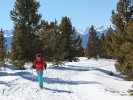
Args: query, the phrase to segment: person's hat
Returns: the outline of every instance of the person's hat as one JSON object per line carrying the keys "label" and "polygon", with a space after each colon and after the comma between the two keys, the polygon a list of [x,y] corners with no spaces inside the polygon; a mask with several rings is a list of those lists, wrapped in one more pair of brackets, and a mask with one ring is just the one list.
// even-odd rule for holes
{"label": "person's hat", "polygon": [[41,55],[40,54],[36,54],[36,57],[41,57]]}

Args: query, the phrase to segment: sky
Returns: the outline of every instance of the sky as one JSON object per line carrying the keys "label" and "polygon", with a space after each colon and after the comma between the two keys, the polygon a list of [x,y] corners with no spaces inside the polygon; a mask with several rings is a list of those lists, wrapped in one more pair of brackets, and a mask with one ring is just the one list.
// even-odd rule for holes
{"label": "sky", "polygon": [[[71,20],[73,26],[77,29],[81,28],[85,28],[85,27],[93,25],[97,26],[102,25],[106,27],[108,27],[111,25],[112,25],[110,18],[111,18],[111,14],[113,9],[116,9],[116,7],[118,0],[38,0],[36,1],[40,2],[41,7],[39,8],[38,13],[41,13],[42,15],[42,19],[43,19],[49,22],[53,21],[56,19],[58,21],[58,25],[60,22],[62,17],[64,16],[68,16]],[[13,23],[10,17],[10,12],[13,8],[15,3],[15,0],[0,0],[0,28],[4,29],[5,30],[12,30],[13,28]]]}

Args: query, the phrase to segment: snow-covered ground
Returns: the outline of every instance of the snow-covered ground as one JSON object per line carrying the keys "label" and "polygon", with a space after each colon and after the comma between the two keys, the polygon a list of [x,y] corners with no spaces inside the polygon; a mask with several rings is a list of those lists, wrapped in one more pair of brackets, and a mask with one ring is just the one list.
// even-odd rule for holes
{"label": "snow-covered ground", "polygon": [[[133,82],[125,81],[121,76],[117,74],[114,65],[115,61],[111,60],[102,59],[97,61],[92,59],[88,60],[85,58],[80,58],[80,62],[67,62],[64,66],[56,68],[52,67],[49,63],[48,66],[47,71],[44,71],[44,88],[45,89],[41,90],[38,88],[36,72],[29,69],[25,71],[14,70],[14,69],[11,65],[7,64],[8,67],[6,71],[0,71],[0,100],[133,100],[133,97],[128,95],[128,89],[131,89],[131,84],[132,86]],[[112,70],[114,76],[110,76]],[[30,64],[29,64],[25,66],[30,66]]]}

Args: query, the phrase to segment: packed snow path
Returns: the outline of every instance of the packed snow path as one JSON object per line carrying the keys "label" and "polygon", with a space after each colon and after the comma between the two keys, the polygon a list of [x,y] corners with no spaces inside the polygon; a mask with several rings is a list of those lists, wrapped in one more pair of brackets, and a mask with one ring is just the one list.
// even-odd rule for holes
{"label": "packed snow path", "polygon": [[[53,66],[48,67],[47,71],[44,71],[44,89],[42,90],[41,91],[38,87],[36,72],[34,70],[32,75],[32,70],[22,71],[17,71],[12,69],[5,72],[0,71],[0,100],[133,100],[133,97],[128,95],[128,89],[130,89],[133,82],[125,81],[117,74],[115,70],[114,65],[115,62],[112,60],[98,60],[98,61],[91,59],[92,60],[88,60],[85,58],[80,58],[80,62],[69,62],[65,65],[61,67],[56,67],[58,68],[52,67]],[[112,71],[114,76],[110,76],[111,72]]]}

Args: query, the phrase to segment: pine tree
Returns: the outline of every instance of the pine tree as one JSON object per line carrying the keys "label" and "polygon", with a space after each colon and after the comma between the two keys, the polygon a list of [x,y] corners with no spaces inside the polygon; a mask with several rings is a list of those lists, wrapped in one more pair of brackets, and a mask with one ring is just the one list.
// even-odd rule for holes
{"label": "pine tree", "polygon": [[24,57],[23,51],[24,49],[22,45],[23,37],[22,39],[22,34],[21,30],[17,29],[15,30],[14,30],[13,34],[12,47],[11,56],[12,62],[16,67],[16,69],[22,69],[20,70],[24,69],[24,66],[23,65],[25,64],[25,60],[22,58],[24,58],[23,55]]}
{"label": "pine tree", "polygon": [[105,45],[106,42],[105,39],[104,33],[102,33],[100,40],[100,44],[99,51],[100,49],[99,56],[101,58],[106,58],[107,56]]}
{"label": "pine tree", "polygon": [[64,60],[64,54],[62,46],[63,45],[62,42],[62,35],[59,30],[59,28],[57,24],[57,23],[56,19],[55,22],[51,22],[49,25],[46,21],[43,27],[42,36],[43,45],[44,49],[43,47],[45,59],[52,62],[54,64],[52,65],[58,66],[64,63],[61,62]]}
{"label": "pine tree", "polygon": [[[12,41],[12,52],[14,56],[15,52],[19,52],[20,57],[18,59],[17,55],[15,55],[13,61],[14,59],[14,63],[15,62],[20,59],[24,61],[32,61],[34,58],[35,53],[39,52],[41,49],[41,45],[38,45],[41,43],[40,36],[40,30],[42,25],[41,24],[41,14],[38,14],[38,9],[40,6],[39,2],[38,2],[34,0],[16,0],[15,5],[12,11],[10,12],[11,18],[14,23],[14,34],[18,36],[14,36],[13,39],[15,39],[13,43]],[[18,46],[21,51],[15,51],[15,49],[18,49]],[[15,43],[15,41],[19,41],[19,43]]]}
{"label": "pine tree", "polygon": [[77,29],[73,28],[73,33],[72,31],[70,42],[71,40],[71,45],[70,52],[69,52],[72,59],[72,60],[77,61],[78,61],[78,58],[76,57],[79,57],[83,56],[83,49],[82,44],[82,40],[80,36],[81,35],[77,35],[76,30]]}
{"label": "pine tree", "polygon": [[58,27],[58,26],[54,28],[53,38],[54,37],[52,40],[53,46],[52,45],[53,51],[53,55],[52,59],[53,65],[58,66],[64,64],[63,62],[65,55],[65,53],[63,51],[63,46],[62,39],[62,35],[59,30]]}
{"label": "pine tree", "polygon": [[5,38],[3,34],[4,34],[3,30],[1,28],[0,35],[0,66],[4,66],[5,62],[6,52],[6,42]]}
{"label": "pine tree", "polygon": [[99,46],[99,41],[95,28],[94,30],[94,26],[91,26],[90,30],[89,31],[89,35],[90,33],[88,40],[88,41],[85,52],[85,56],[89,58],[93,58],[97,59],[99,53],[99,49],[97,48],[99,48],[98,44]]}
{"label": "pine tree", "polygon": [[82,40],[80,35],[77,35],[75,43],[76,45],[75,46],[76,50],[75,54],[76,52],[75,56],[76,54],[76,57],[83,57],[84,55],[84,50],[82,46]]}
{"label": "pine tree", "polygon": [[113,37],[113,48],[115,48],[114,55],[114,56],[117,61],[116,65],[116,69],[122,73],[122,74],[126,75],[128,80],[132,80],[133,78],[133,67],[132,63],[129,62],[133,61],[132,56],[133,58],[133,54],[132,52],[133,48],[132,44],[133,44],[132,26],[133,18],[133,1],[131,0],[119,0],[118,4],[117,5],[117,10],[116,12],[112,11],[112,23],[114,24],[115,28],[115,33]]}
{"label": "pine tree", "polygon": [[51,22],[50,24],[47,22],[44,23],[41,35],[42,37],[43,45],[44,55],[46,60],[51,61],[52,61],[55,66],[60,66],[58,65],[63,64],[62,62],[63,60],[67,60],[72,61],[72,60],[76,61],[78,60],[77,57],[82,56],[83,56],[83,51],[82,44],[81,46],[82,41],[79,35],[76,34],[76,32],[75,28],[72,27],[70,19],[67,17],[63,17],[61,22],[59,26],[58,27],[56,19],[55,22]]}
{"label": "pine tree", "polygon": [[114,55],[113,41],[112,37],[113,39],[114,30],[110,27],[107,32],[106,36],[105,49],[106,47],[107,58],[110,59],[114,57],[113,55]]}
{"label": "pine tree", "polygon": [[77,36],[75,28],[72,26],[71,20],[67,17],[62,17],[61,24],[60,22],[59,29],[62,35],[62,39],[63,49],[66,61],[67,60],[72,61],[76,59],[77,54],[78,50],[77,51],[78,47],[81,51],[82,49],[81,42],[82,42],[80,37],[78,36]]}
{"label": "pine tree", "polygon": [[63,38],[62,43],[63,45],[64,43],[63,48],[63,50],[65,55],[65,59],[69,59],[67,60],[72,61],[71,55],[70,52],[71,46],[71,42],[70,38],[71,40],[72,29],[72,25],[70,19],[67,17],[62,17],[61,24],[60,22],[59,28],[61,29],[59,29],[62,35],[62,40]]}
{"label": "pine tree", "polygon": [[53,42],[52,44],[52,38],[55,38],[53,37],[54,31],[54,27],[51,27],[51,23],[53,23],[52,21],[49,25],[48,22],[45,22],[42,29],[41,35],[43,43],[43,48],[44,54],[43,55],[47,61],[52,61],[53,52],[52,51],[53,47],[52,49]]}

